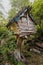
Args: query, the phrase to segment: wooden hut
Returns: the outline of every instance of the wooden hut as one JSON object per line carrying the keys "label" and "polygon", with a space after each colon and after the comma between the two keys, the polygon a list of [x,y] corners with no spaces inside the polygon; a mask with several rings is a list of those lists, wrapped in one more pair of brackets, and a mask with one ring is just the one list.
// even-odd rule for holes
{"label": "wooden hut", "polygon": [[14,18],[10,20],[8,24],[6,25],[10,30],[14,31],[14,33],[17,37],[18,48],[19,46],[20,48],[19,47],[20,50],[21,52],[21,48],[23,40],[22,38],[25,36],[27,36],[31,34],[34,34],[36,31],[35,26],[35,22],[33,18],[29,12],[30,12],[31,8],[32,7],[27,6],[29,7],[26,7],[19,12]]}
{"label": "wooden hut", "polygon": [[24,7],[26,8],[22,10],[11,20],[9,22],[6,26],[10,29],[14,31],[14,34],[16,34],[20,36],[20,37],[23,36],[29,35],[30,32],[32,34],[36,32],[35,28],[35,24],[33,23],[35,23],[32,16],[30,15],[32,14],[29,14],[31,8],[29,7]]}

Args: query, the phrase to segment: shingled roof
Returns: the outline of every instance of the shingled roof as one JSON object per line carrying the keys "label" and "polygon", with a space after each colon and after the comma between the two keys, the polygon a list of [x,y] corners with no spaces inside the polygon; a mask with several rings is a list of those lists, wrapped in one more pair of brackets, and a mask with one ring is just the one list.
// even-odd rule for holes
{"label": "shingled roof", "polygon": [[[21,11],[19,11],[17,15],[10,20],[9,21],[7,25],[5,26],[7,27],[14,23],[15,21],[17,23],[19,21],[16,21],[16,18],[19,17],[24,13],[28,12],[29,13],[31,9],[31,7],[29,5],[28,7],[24,7]],[[32,15],[30,13],[29,16],[33,23],[34,22],[35,24],[35,22]]]}

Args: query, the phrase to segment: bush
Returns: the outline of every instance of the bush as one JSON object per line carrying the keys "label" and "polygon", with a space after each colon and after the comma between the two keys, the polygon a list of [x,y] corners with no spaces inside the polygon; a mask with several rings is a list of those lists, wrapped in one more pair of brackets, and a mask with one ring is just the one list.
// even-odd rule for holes
{"label": "bush", "polygon": [[[15,40],[15,37],[13,33],[11,33],[13,32],[9,30],[5,27],[0,27],[0,53],[1,59],[0,57],[0,62],[7,61],[9,61],[13,62],[13,59],[14,60],[15,63],[16,65],[16,62],[15,62],[16,60],[15,61],[14,59],[16,58],[13,58],[13,53],[11,52],[15,52],[14,51],[17,47]],[[10,53],[12,53],[12,56],[10,58]],[[9,57],[8,55],[9,53]],[[11,60],[12,58],[12,61]]]}

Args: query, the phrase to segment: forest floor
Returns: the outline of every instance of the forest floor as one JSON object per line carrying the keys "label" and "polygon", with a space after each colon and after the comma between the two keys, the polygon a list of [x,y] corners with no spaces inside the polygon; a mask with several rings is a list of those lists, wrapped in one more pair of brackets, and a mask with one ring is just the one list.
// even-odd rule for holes
{"label": "forest floor", "polygon": [[29,65],[43,65],[43,53],[39,54],[32,52],[31,53],[31,57],[29,58],[28,56],[27,58],[29,62]]}

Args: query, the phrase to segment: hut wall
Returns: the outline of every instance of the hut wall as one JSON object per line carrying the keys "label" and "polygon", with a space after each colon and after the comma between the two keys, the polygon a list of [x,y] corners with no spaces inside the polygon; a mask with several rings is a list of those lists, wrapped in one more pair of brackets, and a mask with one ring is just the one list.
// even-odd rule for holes
{"label": "hut wall", "polygon": [[23,17],[20,21],[19,19],[18,25],[20,34],[25,35],[29,35],[29,33],[34,33],[35,31],[35,26],[31,19],[28,17],[28,19],[24,18]]}
{"label": "hut wall", "polygon": [[19,34],[19,30],[18,25],[14,22],[13,24],[9,26],[9,30],[10,28],[14,33],[15,34]]}
{"label": "hut wall", "polygon": [[36,30],[35,31],[35,26],[31,19],[29,17],[25,18],[23,17],[22,19],[17,22],[19,23],[15,23],[15,21],[9,28],[14,31],[14,34],[19,34],[21,36],[29,35],[30,33],[34,34]]}

